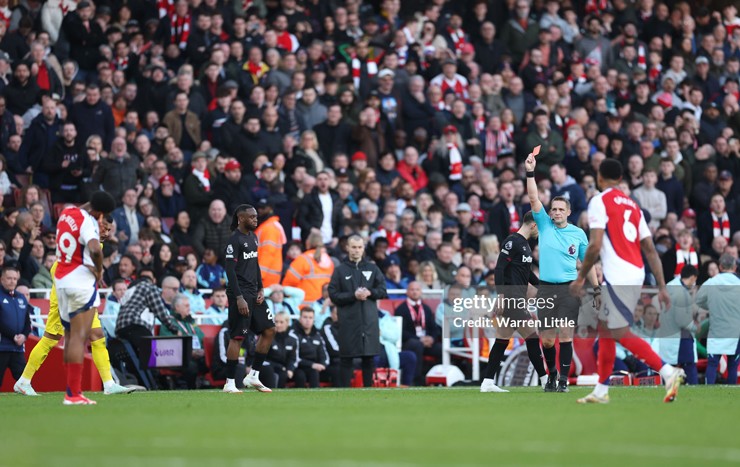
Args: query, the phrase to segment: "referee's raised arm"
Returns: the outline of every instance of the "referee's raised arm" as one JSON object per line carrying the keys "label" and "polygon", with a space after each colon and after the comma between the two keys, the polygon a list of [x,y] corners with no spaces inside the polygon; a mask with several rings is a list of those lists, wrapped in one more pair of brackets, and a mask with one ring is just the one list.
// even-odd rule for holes
{"label": "referee's raised arm", "polygon": [[536,156],[539,152],[540,146],[534,148],[533,152],[528,155],[525,164],[527,183],[527,193],[529,198],[531,209],[534,213],[539,213],[543,207],[538,195],[538,187],[535,178]]}

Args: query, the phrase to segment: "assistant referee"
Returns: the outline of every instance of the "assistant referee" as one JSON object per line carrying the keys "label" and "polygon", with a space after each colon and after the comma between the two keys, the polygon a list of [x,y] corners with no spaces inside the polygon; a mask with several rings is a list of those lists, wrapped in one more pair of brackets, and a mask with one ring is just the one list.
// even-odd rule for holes
{"label": "assistant referee", "polygon": [[[581,228],[568,223],[568,217],[571,213],[570,200],[560,196],[551,200],[549,217],[538,196],[538,188],[535,180],[536,154],[529,154],[525,162],[527,177],[527,191],[535,220],[539,231],[539,245],[540,283],[536,297],[548,299],[548,305],[539,310],[538,317],[541,322],[540,335],[549,375],[544,392],[568,392],[567,382],[573,355],[573,348],[572,344],[574,329],[578,319],[580,300],[569,293],[569,284],[578,277],[578,265],[584,258],[588,244],[587,236]],[[593,267],[589,273],[589,280],[594,287],[594,307],[600,305],[600,289],[595,271]],[[556,367],[556,351],[554,347],[556,337],[559,337],[560,349],[560,372]]]}

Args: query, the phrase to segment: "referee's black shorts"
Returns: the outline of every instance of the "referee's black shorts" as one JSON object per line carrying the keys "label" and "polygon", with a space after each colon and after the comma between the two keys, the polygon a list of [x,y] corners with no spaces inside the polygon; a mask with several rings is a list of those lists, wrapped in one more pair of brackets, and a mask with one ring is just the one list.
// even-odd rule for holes
{"label": "referee's black shorts", "polygon": [[581,302],[579,298],[572,295],[569,290],[570,282],[560,283],[552,283],[540,280],[537,293],[537,304],[541,303],[540,299],[544,299],[546,304],[538,308],[538,318],[541,323],[540,330],[552,329],[559,326],[552,326],[556,319],[565,319],[577,326]]}
{"label": "referee's black shorts", "polygon": [[259,304],[256,303],[256,297],[244,297],[247,303],[249,310],[249,315],[245,316],[240,314],[238,309],[236,297],[227,293],[228,303],[228,322],[229,334],[232,339],[245,338],[250,329],[256,334],[260,334],[266,330],[275,327],[274,318],[272,311],[268,309],[266,302]]}

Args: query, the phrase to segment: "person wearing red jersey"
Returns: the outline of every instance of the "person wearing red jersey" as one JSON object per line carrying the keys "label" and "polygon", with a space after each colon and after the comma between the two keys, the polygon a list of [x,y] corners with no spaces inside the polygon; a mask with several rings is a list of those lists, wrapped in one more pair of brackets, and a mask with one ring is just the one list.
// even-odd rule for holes
{"label": "person wearing red jersey", "polygon": [[54,277],[58,297],[60,318],[65,329],[65,337],[64,360],[66,365],[67,383],[64,405],[94,405],[95,401],[86,398],[81,392],[82,374],[85,346],[94,316],[94,310],[100,303],[96,284],[102,279],[103,269],[103,256],[100,242],[99,223],[115,209],[115,199],[108,193],[99,191],[93,193],[89,202],[79,207],[71,206],[63,210],[57,223],[56,241],[58,262]]}
{"label": "person wearing red jersey", "polygon": [[584,284],[586,276],[600,255],[606,292],[599,314],[601,336],[599,344],[598,363],[599,382],[593,392],[577,401],[581,403],[609,403],[608,386],[616,356],[616,341],[662,376],[666,386],[665,402],[672,402],[676,397],[680,385],[684,382],[685,374],[683,370],[664,363],[647,342],[632,334],[629,327],[634,321],[634,310],[641,296],[645,273],[642,252],[644,254],[659,287],[659,300],[667,309],[671,305],[660,259],[655,248],[650,231],[639,207],[635,202],[616,187],[622,179],[623,169],[621,163],[614,159],[606,159],[600,164],[597,182],[602,191],[591,200],[588,210],[590,231],[590,243],[577,279],[571,285],[571,293],[578,293]]}

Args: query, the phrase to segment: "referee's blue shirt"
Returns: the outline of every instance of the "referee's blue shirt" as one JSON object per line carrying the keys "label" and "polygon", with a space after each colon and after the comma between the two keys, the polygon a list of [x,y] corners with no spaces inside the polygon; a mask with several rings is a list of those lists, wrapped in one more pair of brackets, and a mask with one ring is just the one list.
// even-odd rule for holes
{"label": "referee's blue shirt", "polygon": [[577,267],[577,259],[583,261],[588,245],[588,240],[584,231],[571,223],[561,229],[555,225],[543,206],[539,212],[532,211],[539,231],[539,279],[546,282],[555,283],[563,283],[575,280],[578,274]]}

